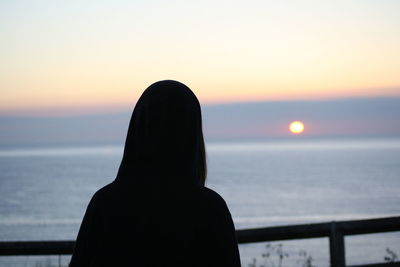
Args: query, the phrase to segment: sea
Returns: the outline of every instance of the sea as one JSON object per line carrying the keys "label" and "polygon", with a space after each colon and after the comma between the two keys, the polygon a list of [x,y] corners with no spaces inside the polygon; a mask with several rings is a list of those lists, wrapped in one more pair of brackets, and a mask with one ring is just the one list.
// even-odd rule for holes
{"label": "sea", "polygon": [[[220,194],[226,201],[233,217],[236,229],[360,219],[400,216],[400,138],[356,138],[276,140],[207,141],[208,180],[206,185]],[[95,191],[114,180],[123,152],[123,147],[119,145],[97,145],[90,146],[14,147],[0,148],[0,241],[43,240],[75,240],[87,203]],[[309,239],[245,244],[239,246],[243,266],[279,266],[279,251],[283,251],[284,255],[281,266],[302,266],[307,261],[314,266],[329,266],[329,245],[328,238]],[[400,257],[400,232],[349,236],[345,237],[346,255],[346,264],[350,265],[383,262],[388,248]],[[0,266],[67,266],[71,256],[2,256],[0,260]],[[154,254],[161,247],[158,243],[154,248]]]}

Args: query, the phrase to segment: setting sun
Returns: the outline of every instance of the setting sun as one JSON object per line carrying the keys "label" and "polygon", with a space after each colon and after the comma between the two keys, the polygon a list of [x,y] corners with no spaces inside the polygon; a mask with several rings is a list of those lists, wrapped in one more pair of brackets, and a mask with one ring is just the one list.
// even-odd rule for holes
{"label": "setting sun", "polygon": [[295,134],[299,134],[303,132],[304,130],[304,124],[302,122],[298,121],[294,121],[290,123],[289,128],[290,131]]}

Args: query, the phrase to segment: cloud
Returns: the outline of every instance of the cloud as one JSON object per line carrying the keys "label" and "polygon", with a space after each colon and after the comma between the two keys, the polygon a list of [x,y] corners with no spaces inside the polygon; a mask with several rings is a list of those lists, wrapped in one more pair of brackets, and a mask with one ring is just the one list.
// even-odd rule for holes
{"label": "cloud", "polygon": [[400,135],[400,98],[359,98],[357,99],[345,99],[318,101],[292,101],[270,102],[246,103],[232,104],[209,106],[204,109],[204,115],[206,136],[223,138],[228,137],[280,137],[289,136],[288,126],[291,121],[298,120],[304,122],[306,129],[304,133],[305,136],[320,136],[357,135],[361,136],[372,135]]}
{"label": "cloud", "polygon": [[[220,139],[235,139],[289,137],[288,124],[294,120],[299,120],[304,122],[306,129],[302,135],[310,137],[339,136],[400,136],[400,98],[355,98],[353,99],[344,99],[317,101],[297,101],[257,102],[222,104],[207,105],[203,106],[204,131],[207,140]],[[106,144],[124,144],[131,112],[127,111],[116,114],[75,116],[67,117],[0,117],[0,146],[31,145]]]}

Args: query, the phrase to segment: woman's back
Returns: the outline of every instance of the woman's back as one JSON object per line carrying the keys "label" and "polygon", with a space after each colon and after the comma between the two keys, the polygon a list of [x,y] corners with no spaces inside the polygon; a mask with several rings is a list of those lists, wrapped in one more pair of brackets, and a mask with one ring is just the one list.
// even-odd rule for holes
{"label": "woman's back", "polygon": [[[71,266],[240,266],[239,258],[232,219],[224,201],[217,193],[205,187],[195,187],[184,192],[168,189],[163,192],[157,192],[160,190],[144,190],[139,187],[133,191],[127,184],[119,182],[113,182],[100,190],[95,194],[90,203],[84,220],[88,227],[82,225],[77,242],[76,252],[71,262]],[[149,197],[154,193],[158,197]]]}
{"label": "woman's back", "polygon": [[225,202],[218,194],[204,186],[206,171],[205,150],[201,122],[201,110],[197,99],[189,88],[182,84],[174,81],[163,81],[154,84],[145,91],[136,105],[129,126],[123,158],[115,181],[96,192],[89,204],[79,232],[75,249],[71,261],[71,266],[230,266],[240,266],[239,254],[232,219]]}

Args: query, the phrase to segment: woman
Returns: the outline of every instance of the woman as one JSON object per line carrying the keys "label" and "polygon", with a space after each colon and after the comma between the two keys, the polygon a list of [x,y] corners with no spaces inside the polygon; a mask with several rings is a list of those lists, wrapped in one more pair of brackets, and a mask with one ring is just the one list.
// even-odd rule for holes
{"label": "woman", "polygon": [[240,266],[240,261],[234,227],[230,213],[222,197],[204,186],[206,178],[206,157],[203,136],[200,104],[191,90],[183,84],[175,81],[159,81],[145,90],[136,105],[129,125],[123,158],[115,181],[95,193],[89,204],[80,228],[70,266],[172,266],[233,267]]}

